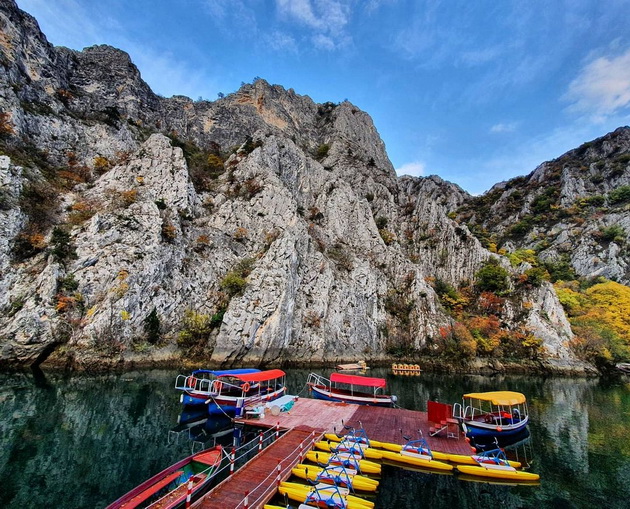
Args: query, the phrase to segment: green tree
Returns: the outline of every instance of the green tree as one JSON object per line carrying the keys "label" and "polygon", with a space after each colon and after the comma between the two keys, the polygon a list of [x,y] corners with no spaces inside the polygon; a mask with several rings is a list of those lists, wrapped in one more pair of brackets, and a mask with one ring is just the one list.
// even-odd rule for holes
{"label": "green tree", "polygon": [[475,285],[479,291],[486,291],[498,293],[504,292],[508,290],[508,274],[507,270],[500,266],[498,260],[494,258],[490,258],[479,271],[475,274]]}

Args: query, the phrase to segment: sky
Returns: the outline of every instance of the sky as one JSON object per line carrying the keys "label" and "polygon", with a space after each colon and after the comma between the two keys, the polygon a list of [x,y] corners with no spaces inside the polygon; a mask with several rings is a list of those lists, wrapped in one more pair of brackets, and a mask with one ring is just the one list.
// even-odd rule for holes
{"label": "sky", "polygon": [[147,0],[17,0],[18,6],[35,17],[51,43],[78,50],[96,44],[108,44],[128,52],[152,90],[164,96],[181,95],[215,101],[219,93],[228,94],[257,77],[310,97],[318,103],[348,100],[371,115],[397,173],[421,176],[435,174],[479,195],[498,182],[529,173],[541,163],[630,122],[630,0]]}

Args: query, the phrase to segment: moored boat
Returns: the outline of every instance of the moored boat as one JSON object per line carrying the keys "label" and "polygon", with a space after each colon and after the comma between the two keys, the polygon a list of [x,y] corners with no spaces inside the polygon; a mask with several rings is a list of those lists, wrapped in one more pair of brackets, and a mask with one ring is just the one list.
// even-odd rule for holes
{"label": "moored boat", "polygon": [[344,493],[342,489],[336,486],[324,485],[312,486],[308,486],[297,483],[287,482],[281,482],[278,488],[279,493],[288,497],[293,500],[310,505],[324,508],[335,507],[340,507],[350,509],[373,509],[374,503],[356,496]]}
{"label": "moored boat", "polygon": [[[109,505],[106,509],[158,508],[163,509],[170,509],[183,506],[190,490],[192,500],[200,497],[210,486],[211,481],[218,470],[222,459],[222,447],[218,445],[214,447],[188,457],[170,466],[141,484]],[[192,487],[188,486],[192,481]]]}
{"label": "moored boat", "polygon": [[462,428],[468,437],[478,439],[486,437],[505,437],[521,434],[527,426],[529,419],[526,398],[522,393],[508,391],[495,391],[491,392],[471,393],[464,395],[462,404],[453,404],[453,416],[460,421]]}
{"label": "moored boat", "polygon": [[364,405],[391,407],[397,400],[396,396],[392,395],[387,395],[382,392],[386,385],[386,379],[338,373],[332,373],[329,379],[315,373],[311,373],[308,378],[307,385],[314,398],[323,400],[350,403]]}
{"label": "moored boat", "polygon": [[343,467],[335,467],[331,466],[323,467],[303,464],[299,464],[292,469],[292,474],[302,479],[323,483],[334,484],[339,486],[356,490],[372,492],[378,488],[379,482],[368,477],[349,472]]}
{"label": "moored boat", "polygon": [[238,368],[240,369],[220,370],[211,370],[201,369],[195,370],[189,375],[178,375],[175,384],[175,389],[182,391],[180,402],[187,406],[195,406],[204,405],[211,398],[218,383],[224,380],[230,380],[238,384],[238,380],[232,380],[233,376],[255,373],[262,371],[256,368]]}
{"label": "moored boat", "polygon": [[513,463],[507,460],[504,453],[500,448],[477,455],[472,456],[478,464],[474,466],[468,465],[457,465],[457,470],[462,473],[479,477],[483,477],[521,481],[537,481],[541,477],[537,474],[516,469]]}
{"label": "moored boat", "polygon": [[187,396],[193,392],[196,399],[205,398],[204,402],[210,414],[224,414],[229,415],[242,414],[245,408],[259,406],[275,400],[283,396],[286,390],[285,383],[285,372],[278,369],[273,370],[236,373],[234,369],[227,373],[219,374],[210,384],[207,380],[192,379],[196,377],[189,376],[182,379],[178,378],[175,388],[185,391]]}

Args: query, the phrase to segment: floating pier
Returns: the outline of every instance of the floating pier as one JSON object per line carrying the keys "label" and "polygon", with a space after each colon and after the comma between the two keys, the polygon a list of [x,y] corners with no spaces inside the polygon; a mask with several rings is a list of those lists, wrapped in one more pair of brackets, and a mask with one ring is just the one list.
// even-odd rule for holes
{"label": "floating pier", "polygon": [[294,466],[301,462],[304,454],[326,433],[345,433],[344,425],[364,429],[368,437],[375,440],[400,444],[405,443],[402,434],[418,439],[420,429],[431,449],[448,453],[470,455],[472,450],[459,431],[455,433],[446,429],[443,434],[431,435],[437,423],[430,423],[427,412],[392,408],[356,405],[305,398],[297,398],[291,410],[274,415],[269,411],[262,417],[236,419],[234,423],[265,429],[279,428],[287,432],[275,442],[263,450],[193,505],[194,508],[216,509],[260,508],[273,497],[279,483],[288,479]]}

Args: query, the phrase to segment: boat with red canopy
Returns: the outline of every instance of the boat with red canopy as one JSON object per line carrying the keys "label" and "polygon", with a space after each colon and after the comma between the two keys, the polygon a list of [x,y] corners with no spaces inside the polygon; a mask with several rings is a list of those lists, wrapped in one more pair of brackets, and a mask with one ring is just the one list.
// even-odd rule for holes
{"label": "boat with red canopy", "polygon": [[278,368],[273,370],[246,372],[239,372],[232,370],[220,374],[208,384],[206,380],[199,379],[192,375],[176,381],[176,388],[185,391],[188,396],[194,391],[195,399],[204,401],[209,413],[217,415],[226,414],[232,416],[243,411],[247,407],[255,407],[277,399],[284,395],[286,390],[285,383],[286,373]]}
{"label": "boat with red canopy", "polygon": [[384,394],[383,391],[386,385],[385,379],[381,378],[369,377],[339,373],[332,373],[329,379],[315,373],[311,373],[307,381],[307,385],[314,398],[324,400],[350,403],[364,405],[391,407],[397,400],[396,396]]}

